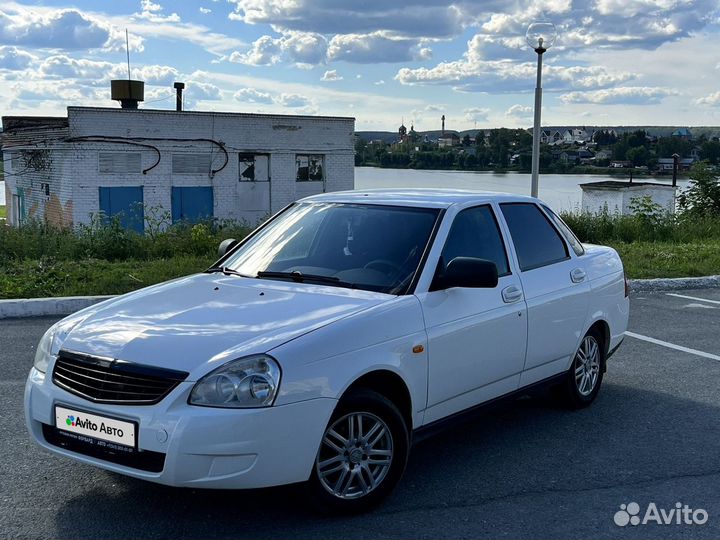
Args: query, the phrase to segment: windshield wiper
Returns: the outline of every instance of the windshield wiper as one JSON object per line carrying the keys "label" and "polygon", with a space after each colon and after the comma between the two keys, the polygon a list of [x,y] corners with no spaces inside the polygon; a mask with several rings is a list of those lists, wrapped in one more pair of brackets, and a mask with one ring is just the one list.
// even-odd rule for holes
{"label": "windshield wiper", "polygon": [[314,282],[325,283],[344,287],[355,288],[355,284],[344,282],[337,277],[312,274],[306,274],[296,270],[291,272],[279,271],[258,271],[256,278],[288,278],[293,280],[294,282],[303,283],[307,281]]}
{"label": "windshield wiper", "polygon": [[226,266],[213,266],[204,271],[207,273],[214,273],[221,272],[226,275],[235,275],[248,278],[251,277],[241,273]]}

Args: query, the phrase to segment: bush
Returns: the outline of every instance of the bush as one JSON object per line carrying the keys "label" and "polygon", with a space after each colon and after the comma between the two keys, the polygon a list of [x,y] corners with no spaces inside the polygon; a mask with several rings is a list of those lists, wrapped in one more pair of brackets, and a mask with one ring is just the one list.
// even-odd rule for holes
{"label": "bush", "polygon": [[0,225],[0,253],[4,254],[0,262],[0,267],[12,260],[76,260],[95,259],[111,261],[132,259],[147,260],[174,257],[180,255],[212,257],[216,254],[217,247],[222,240],[229,237],[242,239],[252,230],[248,225],[229,221],[210,220],[197,224],[179,223],[166,226],[148,226],[146,235],[123,229],[118,218],[109,220],[97,215],[92,217],[89,224],[79,225],[73,229],[60,229],[46,223],[30,221],[17,228]]}
{"label": "bush", "polygon": [[678,196],[678,205],[682,214],[687,216],[700,217],[712,216],[720,218],[720,179],[714,169],[706,162],[695,163],[690,174],[690,187]]}

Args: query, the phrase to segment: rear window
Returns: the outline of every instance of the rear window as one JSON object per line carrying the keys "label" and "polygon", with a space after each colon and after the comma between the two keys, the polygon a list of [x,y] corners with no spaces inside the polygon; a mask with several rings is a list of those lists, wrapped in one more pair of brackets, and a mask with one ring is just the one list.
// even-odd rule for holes
{"label": "rear window", "polygon": [[547,218],[535,204],[529,203],[505,203],[500,205],[512,237],[521,270],[526,271],[556,263],[569,258],[567,248],[559,234]]}

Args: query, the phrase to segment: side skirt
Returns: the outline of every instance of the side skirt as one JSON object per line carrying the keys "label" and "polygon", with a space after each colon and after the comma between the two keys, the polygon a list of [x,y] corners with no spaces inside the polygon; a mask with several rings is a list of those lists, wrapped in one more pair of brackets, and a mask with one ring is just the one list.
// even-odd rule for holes
{"label": "side skirt", "polygon": [[562,372],[499,397],[487,401],[415,429],[412,436],[412,444],[420,442],[436,435],[449,428],[466,422],[476,417],[491,408],[514,400],[521,396],[540,390],[561,382],[566,375],[566,372]]}

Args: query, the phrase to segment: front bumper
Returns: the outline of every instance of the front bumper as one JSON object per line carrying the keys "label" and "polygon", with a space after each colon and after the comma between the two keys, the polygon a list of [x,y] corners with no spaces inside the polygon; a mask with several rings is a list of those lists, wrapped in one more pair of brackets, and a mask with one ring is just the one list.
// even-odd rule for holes
{"label": "front bumper", "polygon": [[[25,391],[25,412],[27,428],[37,443],[50,452],[119,473],[167,485],[188,487],[241,489],[266,487],[304,481],[309,478],[322,435],[336,404],[336,400],[327,398],[314,399],[286,405],[255,409],[227,409],[189,406],[187,400],[194,382],[183,382],[157,405],[144,406],[100,405],[80,398],[54,385],[49,374],[42,374],[33,368],[27,381]],[[54,408],[56,404],[138,423],[138,454],[147,457],[152,453],[165,456],[160,461],[160,472],[153,472],[83,454],[52,444],[44,435],[55,423]]]}

